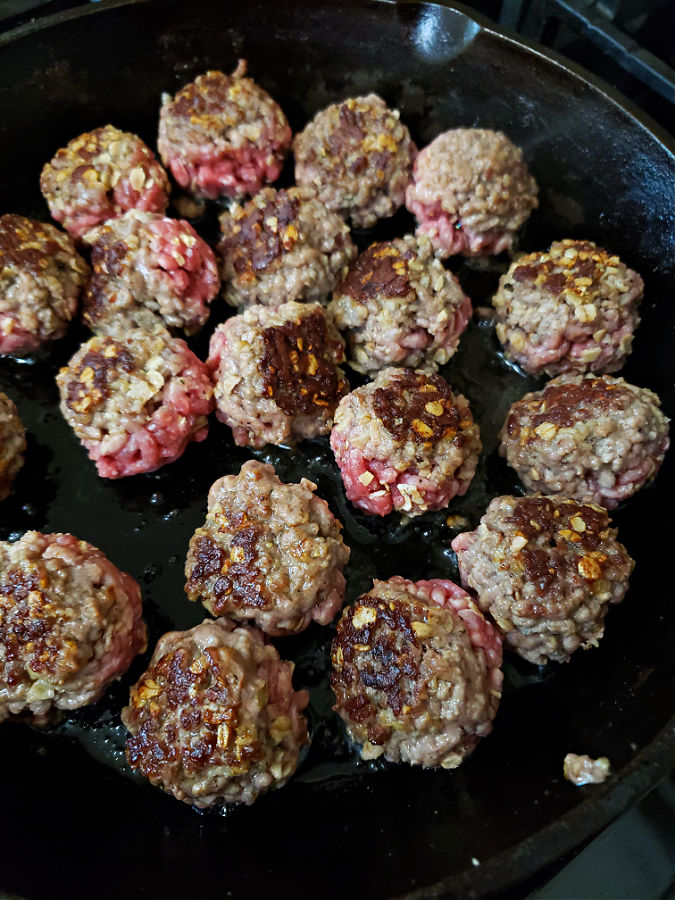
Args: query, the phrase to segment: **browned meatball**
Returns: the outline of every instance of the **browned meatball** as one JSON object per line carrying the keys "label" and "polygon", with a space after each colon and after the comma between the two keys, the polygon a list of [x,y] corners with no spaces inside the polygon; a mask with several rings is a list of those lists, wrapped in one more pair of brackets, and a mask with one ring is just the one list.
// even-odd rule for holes
{"label": "browned meatball", "polygon": [[233,306],[249,306],[257,303],[268,306],[278,306],[287,301],[322,301],[327,298],[357,252],[344,221],[313,197],[309,191],[293,187],[286,190],[264,189],[243,206],[235,205],[220,217],[222,239],[218,246],[225,300]]}
{"label": "browned meatball", "polygon": [[490,733],[499,702],[503,675],[500,669],[502,654],[500,637],[463,590],[451,582],[438,579],[414,583],[397,576],[385,581],[374,581],[373,589],[344,610],[332,647],[333,672],[330,680],[336,699],[335,710],[341,715],[351,738],[361,745],[362,758],[371,759],[383,755],[390,761],[455,769],[475,747],[480,738]]}
{"label": "browned meatball", "polygon": [[411,366],[433,371],[447,362],[456,351],[459,339],[472,314],[471,302],[464,294],[458,281],[434,256],[430,241],[426,237],[417,238],[409,235],[395,240],[372,244],[356,261],[341,284],[336,289],[328,308],[335,320],[337,327],[346,334],[351,357],[350,364],[358,371],[370,374],[388,365]]}
{"label": "browned meatball", "polygon": [[207,364],[213,375],[217,417],[233,429],[235,444],[258,447],[268,443],[291,445],[303,439],[329,433],[337,403],[349,388],[341,364],[344,360],[344,344],[331,320],[320,305],[289,302],[275,309],[259,306],[251,307],[218,327],[212,336]]}
{"label": "browned meatball", "polygon": [[617,530],[611,528],[607,512],[602,508],[558,497],[518,497],[504,496],[492,500],[476,531],[458,535],[451,544],[457,555],[462,583],[477,591],[479,607],[492,618],[509,646],[530,662],[543,664],[550,660],[565,662],[576,649],[596,646],[604,632],[604,620],[609,604],[621,602],[626,592],[633,562],[622,545],[616,540]]}
{"label": "browned meatball", "polygon": [[0,501],[4,500],[10,494],[15,479],[24,462],[24,453],[26,449],[25,431],[21,422],[15,405],[9,397],[0,392]]}
{"label": "browned meatball", "polygon": [[191,540],[185,570],[187,581],[185,588],[190,600],[200,599],[213,615],[227,615],[237,620],[251,619],[267,634],[280,635],[301,631],[313,620],[328,625],[342,605],[346,583],[342,571],[349,557],[349,549],[342,540],[340,523],[333,516],[325,501],[313,494],[316,485],[304,478],[299,484],[283,484],[271,466],[251,460],[243,465],[239,474],[224,477],[214,483],[209,493],[208,512],[205,524],[197,530]]}
{"label": "browned meatball", "polygon": [[657,473],[669,446],[668,421],[659,408],[660,400],[653,392],[610,376],[584,376],[564,375],[550,381],[541,391],[528,394],[512,405],[501,433],[500,452],[515,469],[529,492],[556,493],[581,501],[595,503],[611,510],[622,500],[631,496]]}
{"label": "browned meatball", "polygon": [[378,95],[371,94],[363,97],[351,98],[320,111],[294,140],[295,176],[298,185],[314,191],[321,202],[357,227],[372,227],[378,219],[391,216],[403,204],[406,188],[409,183],[416,149],[398,111],[390,109]]}
{"label": "browned meatball", "polygon": [[296,768],[300,749],[308,742],[307,724],[302,712],[308,701],[307,691],[294,692],[291,680],[293,665],[280,659],[275,647],[265,643],[263,634],[255,628],[235,627],[226,619],[204,622],[188,631],[166,633],[159,641],[147,670],[130,692],[130,703],[122,712],[122,719],[131,734],[127,742],[127,756],[130,766],[176,798],[200,808],[231,803],[251,804],[263,791],[284,786]]}
{"label": "browned meatball", "polygon": [[643,282],[640,276],[611,254],[589,241],[565,240],[551,244],[550,250],[521,256],[500,279],[499,288],[492,301],[496,311],[497,333],[507,356],[531,374],[573,372],[614,372],[621,368],[630,352],[634,331],[639,323],[638,307],[643,295]]}
{"label": "browned meatball", "polygon": [[45,534],[30,531],[14,543],[0,543],[0,721],[11,715],[30,713],[37,723],[44,723],[52,709],[71,710],[96,701],[111,682],[124,673],[136,655],[146,648],[146,631],[142,616],[140,588],[132,578],[118,569],[95,547],[68,534]]}
{"label": "browned meatball", "polygon": [[77,252],[71,238],[53,226],[13,214],[0,215],[0,355],[30,353],[45,343],[63,337],[77,309],[78,299],[89,274],[89,266]]}

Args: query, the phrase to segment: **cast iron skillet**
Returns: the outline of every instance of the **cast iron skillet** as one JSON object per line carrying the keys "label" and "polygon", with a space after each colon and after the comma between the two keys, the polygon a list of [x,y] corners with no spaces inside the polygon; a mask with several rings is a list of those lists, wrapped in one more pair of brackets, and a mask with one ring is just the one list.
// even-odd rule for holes
{"label": "cast iron skillet", "polygon": [[[609,614],[606,637],[598,649],[577,655],[570,665],[540,671],[521,662],[506,662],[506,690],[493,735],[454,773],[358,762],[331,710],[326,678],[330,629],[317,628],[277,644],[296,664],[296,683],[310,687],[313,745],[291,785],[227,816],[202,815],[130,777],[123,760],[119,711],[147,656],[95,707],[73,715],[45,733],[17,723],[1,727],[0,780],[3,825],[0,888],[32,898],[290,896],[466,895],[491,893],[531,874],[592,835],[657,782],[672,759],[675,612],[672,600],[670,491],[674,470],[672,453],[656,483],[615,513],[622,539],[638,562],[628,599]],[[672,153],[633,115],[579,75],[444,5],[326,0],[224,4],[218,0],[150,0],[60,16],[0,39],[0,166],[2,210],[47,217],[37,188],[40,166],[71,137],[109,121],[154,143],[159,97],[211,66],[229,71],[245,55],[253,76],[281,102],[296,129],[331,100],[375,89],[400,110],[420,146],[451,125],[501,127],[524,149],[541,187],[541,206],[522,237],[525,250],[568,235],[595,239],[618,253],[646,279],[644,318],[625,377],[659,392],[669,415],[674,410],[672,336],[674,269],[675,166]],[[207,443],[190,447],[181,461],[155,474],[111,483],[101,482],[57,411],[53,375],[84,335],[75,333],[31,365],[0,360],[0,388],[15,398],[30,433],[27,463],[14,495],[0,509],[0,538],[17,538],[25,529],[68,530],[98,545],[142,583],[151,643],[167,628],[192,626],[204,615],[182,595],[182,566],[188,537],[203,517],[207,490],[214,477],[236,470],[248,454],[233,447],[225,427],[215,423]],[[457,575],[444,514],[431,514],[407,526],[398,519],[374,522],[346,505],[325,440],[293,452],[274,448],[255,455],[273,461],[283,479],[313,478],[342,521],[353,552],[348,587],[350,600],[369,587],[371,577]],[[538,383],[505,365],[490,327],[473,323],[445,375],[471,399],[486,447],[472,491],[452,509],[475,525],[491,496],[517,489],[516,481],[495,453],[496,434],[510,402]],[[562,758],[569,751],[610,756],[615,774],[601,787],[579,790],[561,779]],[[477,305],[487,302],[500,267],[452,264]],[[374,233],[378,237],[411,229],[411,220],[403,213]]]}

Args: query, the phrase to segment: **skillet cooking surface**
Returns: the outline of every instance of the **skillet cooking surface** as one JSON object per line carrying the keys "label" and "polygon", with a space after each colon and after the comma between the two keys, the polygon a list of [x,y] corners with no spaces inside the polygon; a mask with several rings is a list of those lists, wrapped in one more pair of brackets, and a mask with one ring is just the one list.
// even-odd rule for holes
{"label": "skillet cooking surface", "polygon": [[[357,761],[331,708],[326,669],[332,630],[313,626],[298,637],[274,641],[284,657],[296,660],[296,685],[310,688],[312,746],[290,785],[226,816],[202,815],[132,778],[125,764],[119,712],[161,632],[201,622],[205,612],[184,598],[182,569],[189,536],[204,517],[208,487],[251,455],[274,463],[283,481],[310,476],[343,523],[352,558],[348,570],[348,600],[369,588],[372,577],[457,577],[445,514],[429,514],[405,526],[398,517],[376,522],[347,505],[326,440],[309,442],[296,451],[271,448],[254,453],[233,447],[227,427],[214,421],[206,443],[190,446],[182,460],[154,474],[113,482],[101,481],[58,411],[53,376],[85,335],[75,329],[66,340],[32,364],[0,360],[0,388],[14,398],[30,435],[27,457],[13,496],[0,508],[0,538],[18,537],[24,530],[69,531],[97,545],[142,584],[151,648],[95,707],[78,711],[47,732],[16,724],[2,726],[0,782],[4,822],[0,888],[30,897],[184,897],[345,895],[388,896],[434,884],[439,893],[485,892],[532,873],[602,827],[665,772],[672,732],[675,616],[670,575],[672,516],[664,499],[674,479],[672,451],[657,481],[613,515],[622,540],[637,563],[629,596],[608,615],[606,635],[599,648],[542,671],[507,657],[505,693],[492,736],[454,773]],[[327,102],[374,89],[399,108],[420,147],[449,126],[501,127],[522,147],[541,188],[541,207],[528,224],[521,247],[536,250],[561,237],[593,238],[617,253],[646,279],[646,299],[633,355],[621,375],[658,392],[670,417],[675,407],[671,342],[673,316],[675,168],[671,154],[625,110],[563,67],[477,25],[461,13],[436,5],[341,2],[222,3],[157,0],[72,15],[0,42],[0,161],[2,210],[48,218],[37,187],[41,165],[73,136],[109,121],[154,143],[160,97],[210,67],[231,71],[240,55],[248,59],[250,74],[280,102],[296,130]],[[500,356],[492,327],[473,321],[445,375],[470,401],[485,443],[480,468],[468,494],[449,509],[476,524],[491,496],[516,490],[516,479],[496,454],[496,435],[511,401],[541,384],[511,369]],[[602,786],[579,791],[562,779],[562,759],[568,751],[610,756],[615,774]],[[485,304],[495,287],[501,264],[474,266],[452,263],[475,306]],[[412,229],[406,213],[359,237],[360,245]],[[191,344],[203,359],[209,334]]]}

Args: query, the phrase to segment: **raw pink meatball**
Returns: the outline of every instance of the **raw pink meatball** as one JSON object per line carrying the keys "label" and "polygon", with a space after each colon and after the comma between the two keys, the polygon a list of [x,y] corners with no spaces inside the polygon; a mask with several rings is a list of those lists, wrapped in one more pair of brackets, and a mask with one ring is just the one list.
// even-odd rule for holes
{"label": "raw pink meatball", "polygon": [[331,685],[336,698],[335,708],[345,723],[349,736],[360,745],[363,759],[372,759],[384,755],[387,760],[431,767],[455,768],[473,751],[481,738],[489,734],[499,705],[503,676],[501,671],[502,647],[498,633],[486,620],[467,593],[449,580],[409,581],[397,575],[386,581],[374,581],[373,589],[344,610],[333,641]]}
{"label": "raw pink meatball", "polygon": [[168,205],[169,182],[166,173],[146,144],[136,135],[121,131],[110,124],[90,132],[84,133],[59,150],[54,158],[44,166],[40,182],[41,190],[49,206],[51,215],[75,237],[82,237],[86,232],[109,219],[116,218],[131,209],[163,213]]}
{"label": "raw pink meatball", "polygon": [[418,232],[429,236],[439,256],[444,258],[457,254],[467,256],[497,254],[510,248],[517,231],[537,205],[538,188],[523,160],[523,153],[502,133],[488,130],[457,128],[443,133],[419,153],[414,166],[413,181],[406,193],[406,206],[418,219]]}
{"label": "raw pink meatball", "polygon": [[113,565],[99,549],[69,534],[29,532],[14,543],[0,542],[0,721],[10,716],[29,713],[38,724],[43,724],[53,709],[71,710],[96,701],[113,680],[120,677],[146,645],[146,631],[142,616],[140,588],[132,578]]}
{"label": "raw pink meatball", "polygon": [[84,296],[83,317],[87,325],[98,334],[119,328],[142,327],[150,330],[158,325],[181,329],[190,335],[198,331],[208,319],[210,303],[219,291],[220,282],[214,253],[188,222],[133,210],[89,233],[86,240],[92,247],[92,262],[94,273]]}
{"label": "raw pink meatball", "polygon": [[358,371],[370,374],[388,365],[410,366],[433,372],[452,357],[472,312],[471,301],[465,296],[457,279],[434,256],[430,240],[410,235],[390,241],[374,243],[360,255],[334,293],[328,308],[340,330],[345,333],[351,357],[349,364]]}
{"label": "raw pink meatball", "polygon": [[99,475],[108,478],[117,478],[152,471],[179,458],[189,442],[205,440],[208,430],[207,416],[213,408],[213,388],[205,365],[189,349],[183,340],[172,339],[166,331],[149,332],[130,330],[124,337],[96,336],[83,345],[57,376],[62,413],[95,462]]}
{"label": "raw pink meatball", "polygon": [[548,251],[536,252],[519,257],[501,278],[498,289],[492,301],[496,311],[496,331],[507,355],[529,373],[554,375],[566,372],[615,372],[623,366],[631,349],[634,331],[640,323],[638,308],[643,295],[643,279],[613,255],[589,241],[563,240],[552,244]]}
{"label": "raw pink meatball", "polygon": [[160,117],[158,147],[161,157],[180,186],[199,196],[213,199],[222,196],[239,198],[257,193],[265,184],[273,182],[279,177],[292,137],[291,129],[283,112],[276,102],[250,78],[246,78],[246,62],[241,59],[235,71],[230,77],[219,71],[209,71],[181,88],[174,97],[164,94]]}
{"label": "raw pink meatball", "polygon": [[83,258],[76,252],[73,240],[54,226],[13,214],[0,215],[0,355],[27,354],[37,349],[43,344],[63,337],[76,311],[80,294],[89,274],[89,267]]}
{"label": "raw pink meatball", "polygon": [[336,412],[330,442],[343,479],[347,496],[356,506],[373,515],[386,515],[395,510],[410,516],[447,507],[453,497],[466,492],[474,475],[481,446],[478,427],[474,422],[468,403],[462,395],[455,395],[443,377],[409,369],[387,368],[378,373],[374,381],[353,391],[341,400]]}

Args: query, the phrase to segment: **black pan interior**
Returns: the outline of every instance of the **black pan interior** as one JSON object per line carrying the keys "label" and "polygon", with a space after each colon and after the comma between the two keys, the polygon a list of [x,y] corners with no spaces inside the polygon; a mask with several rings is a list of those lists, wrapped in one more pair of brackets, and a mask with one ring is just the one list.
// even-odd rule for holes
{"label": "black pan interior", "polygon": [[[671,577],[673,456],[655,484],[615,513],[621,537],[638,563],[626,602],[609,614],[606,636],[599,648],[545,671],[510,660],[506,664],[506,690],[493,735],[453,774],[359,762],[331,710],[326,678],[331,629],[312,628],[297,638],[276,641],[282,655],[296,660],[296,683],[311,690],[312,746],[291,785],[245,809],[203,816],[133,779],[124,763],[119,711],[147,656],[98,704],[43,732],[18,724],[2,726],[0,786],[4,822],[0,888],[29,897],[117,897],[131,885],[132,896],[167,897],[392,895],[424,888],[445,894],[485,893],[531,873],[606,824],[665,771],[672,734],[675,618]],[[658,391],[670,416],[675,408],[672,352],[675,182],[673,156],[643,125],[601,92],[557,64],[485,29],[462,13],[437,4],[288,0],[284,3],[152,2],[111,5],[0,41],[0,209],[47,218],[38,188],[39,169],[70,137],[109,121],[154,143],[159,97],[210,67],[231,71],[240,55],[248,59],[250,73],[280,101],[296,129],[328,102],[374,89],[400,110],[420,146],[449,126],[501,127],[524,149],[541,189],[541,205],[522,236],[523,249],[537,249],[560,237],[586,237],[609,247],[646,278],[644,317],[625,378]],[[0,388],[14,398],[30,434],[27,461],[14,495],[0,508],[0,539],[18,537],[25,529],[68,530],[99,546],[142,583],[151,644],[167,629],[190,627],[204,617],[182,594],[182,568],[188,538],[204,516],[207,487],[251,455],[274,462],[282,479],[311,478],[343,522],[352,552],[348,582],[350,600],[369,587],[372,576],[457,576],[444,514],[430,514],[412,523],[372,521],[346,505],[326,441],[309,442],[296,451],[275,448],[251,454],[233,446],[226,427],[215,422],[207,442],[191,446],[181,461],[155,474],[109,483],[101,480],[59,415],[53,376],[85,335],[75,330],[62,344],[33,362],[0,361]],[[474,321],[444,375],[471,400],[485,448],[478,475],[468,495],[450,509],[476,524],[491,496],[517,490],[516,480],[495,453],[496,435],[511,401],[538,385],[503,362],[491,326]],[[615,774],[604,786],[580,791],[562,780],[562,758],[569,751],[610,756]],[[506,260],[485,267],[452,263],[475,305],[486,304]],[[401,214],[371,233],[359,234],[359,243],[410,230],[413,221]],[[209,335],[193,343],[203,357]]]}

